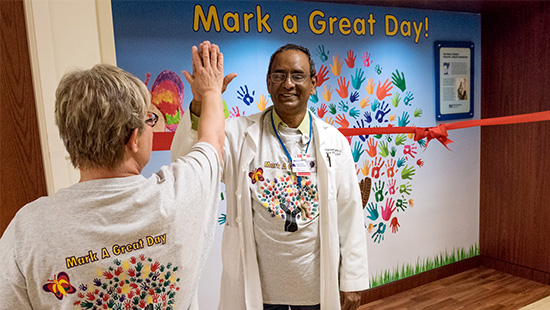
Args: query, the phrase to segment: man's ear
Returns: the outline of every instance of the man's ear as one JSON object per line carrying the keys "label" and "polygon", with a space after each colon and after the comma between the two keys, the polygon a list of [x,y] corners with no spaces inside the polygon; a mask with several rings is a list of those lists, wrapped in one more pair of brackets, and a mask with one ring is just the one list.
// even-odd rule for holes
{"label": "man's ear", "polygon": [[314,95],[317,91],[316,92],[317,82],[317,75],[315,75],[311,78],[312,86],[312,87],[310,95]]}
{"label": "man's ear", "polygon": [[135,128],[137,129],[133,129],[132,133],[126,145],[126,147],[130,148],[130,149],[133,153],[137,153],[139,148],[138,141],[140,140],[138,139],[139,133],[139,129]]}

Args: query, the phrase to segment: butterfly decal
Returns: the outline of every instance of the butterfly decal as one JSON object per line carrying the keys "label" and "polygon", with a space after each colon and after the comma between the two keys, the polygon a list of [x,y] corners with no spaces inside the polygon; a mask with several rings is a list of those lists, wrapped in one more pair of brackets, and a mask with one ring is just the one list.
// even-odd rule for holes
{"label": "butterfly decal", "polygon": [[261,167],[249,173],[249,177],[251,178],[252,182],[252,184],[254,184],[259,181],[264,181],[263,173],[263,169]]}
{"label": "butterfly decal", "polygon": [[59,272],[56,277],[54,273],[54,280],[48,280],[48,283],[44,284],[43,287],[44,291],[53,293],[58,300],[62,300],[64,296],[68,294],[72,294],[76,292],[76,288],[70,284],[70,280],[68,274],[64,272]]}

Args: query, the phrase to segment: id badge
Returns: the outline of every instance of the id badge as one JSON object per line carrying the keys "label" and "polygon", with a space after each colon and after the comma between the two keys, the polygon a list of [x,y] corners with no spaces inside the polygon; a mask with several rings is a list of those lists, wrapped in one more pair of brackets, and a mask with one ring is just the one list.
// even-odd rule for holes
{"label": "id badge", "polygon": [[310,155],[306,155],[304,156],[300,154],[298,154],[292,161],[292,171],[298,176],[310,176],[311,174],[311,170],[309,164],[309,159]]}

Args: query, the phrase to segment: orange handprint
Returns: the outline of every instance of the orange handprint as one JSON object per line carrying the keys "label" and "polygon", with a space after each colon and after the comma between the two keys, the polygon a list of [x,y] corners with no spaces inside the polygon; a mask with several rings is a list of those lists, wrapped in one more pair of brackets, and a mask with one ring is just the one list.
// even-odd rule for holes
{"label": "orange handprint", "polygon": [[343,63],[338,55],[333,55],[332,58],[334,66],[332,64],[330,65],[332,72],[335,76],[339,76],[341,73],[341,68],[343,64]]}
{"label": "orange handprint", "polygon": [[381,87],[380,84],[380,80],[376,91],[376,95],[379,100],[383,100],[385,97],[393,95],[392,94],[387,92],[393,88],[393,87],[389,81],[389,79],[387,79]]}
{"label": "orange handprint", "polygon": [[346,84],[346,80],[345,77],[342,76],[337,80],[339,88],[337,89],[336,90],[342,99],[343,97],[343,99],[348,97],[348,88],[350,83],[349,80]]}

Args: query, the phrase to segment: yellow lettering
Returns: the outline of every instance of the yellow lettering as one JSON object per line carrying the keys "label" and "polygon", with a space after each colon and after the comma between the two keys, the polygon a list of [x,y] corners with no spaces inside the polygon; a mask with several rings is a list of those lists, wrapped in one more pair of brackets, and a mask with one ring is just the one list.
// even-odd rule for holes
{"label": "yellow lettering", "polygon": [[249,31],[250,27],[249,22],[254,16],[254,14],[252,13],[244,13],[243,16],[244,21],[243,22],[244,30],[247,34]]}
{"label": "yellow lettering", "polygon": [[[223,16],[223,25],[226,31],[231,32],[239,32],[239,17],[238,13],[234,13],[228,12]],[[230,25],[228,19],[232,19],[233,23],[232,21],[233,26]]]}
{"label": "yellow lettering", "polygon": [[206,18],[203,11],[201,6],[198,3],[195,7],[195,10],[193,27],[194,31],[199,31],[199,18],[203,26],[205,31],[209,33],[212,21],[214,21],[214,25],[217,32],[221,30],[219,21],[216,8],[214,5],[210,5],[208,13],[208,18]]}
{"label": "yellow lettering", "polygon": [[267,21],[271,15],[267,14],[264,17],[261,12],[261,8],[258,4],[256,8],[257,25],[257,29],[260,34],[263,30],[262,28],[265,28],[268,33],[271,33],[271,29],[269,25],[268,26]]}
{"label": "yellow lettering", "polygon": [[116,245],[113,245],[112,250],[115,255],[119,255],[119,254],[123,253],[122,250],[118,244],[114,244]]}
{"label": "yellow lettering", "polygon": [[[410,21],[403,21],[400,26],[400,30],[402,35],[405,37],[409,37],[411,36],[411,32]],[[406,30],[403,29],[406,27]]]}
{"label": "yellow lettering", "polygon": [[[355,18],[353,25],[354,33],[358,35],[365,35],[366,33],[366,28],[365,21],[366,20],[357,18],[356,20]],[[361,25],[361,29],[358,29],[358,24]]]}
{"label": "yellow lettering", "polygon": [[109,258],[110,256],[110,255],[106,248],[103,248],[102,251],[102,259]]}
{"label": "yellow lettering", "polygon": [[338,20],[337,17],[329,17],[329,33],[332,34],[334,33],[334,23]]}
{"label": "yellow lettering", "polygon": [[318,10],[315,10],[310,14],[309,19],[309,24],[311,31],[315,34],[323,34],[326,28],[326,23],[324,20],[320,20],[317,24],[321,27],[319,29],[315,27],[314,23],[315,17],[319,16],[322,18],[324,17],[324,13]]}
{"label": "yellow lettering", "polygon": [[373,26],[376,22],[376,21],[373,17],[372,12],[369,16],[369,18],[367,22],[369,23],[370,30],[370,34],[371,36],[374,35]]}
{"label": "yellow lettering", "polygon": [[[389,36],[393,36],[397,33],[398,29],[397,24],[398,26],[398,22],[397,20],[394,16],[390,15],[386,15],[385,17],[386,27],[386,35]],[[391,20],[394,24],[393,26],[394,28],[394,29],[390,31],[390,22]]]}
{"label": "yellow lettering", "polygon": [[345,17],[344,17],[340,19],[339,24],[339,30],[342,34],[347,35],[351,33],[350,26],[351,28],[351,23],[349,19]]}
{"label": "yellow lettering", "polygon": [[146,237],[147,241],[147,245],[150,246],[154,245],[154,238],[150,236],[148,236]]}
{"label": "yellow lettering", "polygon": [[76,256],[71,256],[73,257],[67,257],[66,260],[66,264],[67,268],[71,268],[79,265],[78,264],[78,263],[75,257]]}
{"label": "yellow lettering", "polygon": [[415,31],[415,43],[418,43],[419,38],[421,30],[423,24],[421,21],[418,25],[418,28],[416,22],[413,22],[413,26]]}
{"label": "yellow lettering", "polygon": [[[283,27],[286,33],[298,33],[297,24],[297,19],[296,15],[286,15],[283,20]],[[288,25],[289,20],[292,24],[292,25],[290,28]]]}

